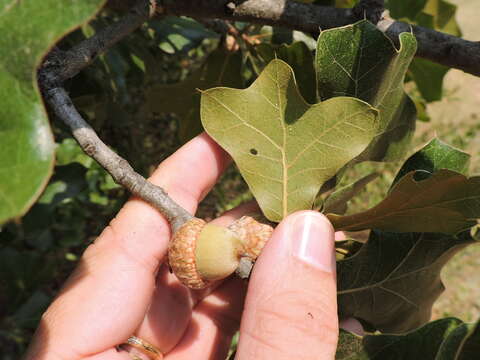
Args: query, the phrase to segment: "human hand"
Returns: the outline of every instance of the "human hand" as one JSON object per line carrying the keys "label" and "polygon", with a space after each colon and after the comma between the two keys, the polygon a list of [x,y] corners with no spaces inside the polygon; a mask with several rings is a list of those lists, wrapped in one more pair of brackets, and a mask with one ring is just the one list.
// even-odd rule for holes
{"label": "human hand", "polygon": [[[117,350],[116,346],[123,343],[133,334],[157,347],[169,359],[224,359],[241,317],[240,339],[236,359],[333,359],[338,335],[334,247],[334,232],[327,219],[320,214],[308,211],[297,213],[288,217],[278,226],[255,266],[247,289],[244,281],[232,278],[207,290],[199,291],[190,290],[180,284],[163,264],[171,235],[168,223],[157,210],[139,199],[131,199],[95,242],[85,252],[77,268],[44,315],[25,360],[111,360],[132,359],[127,352]],[[172,198],[190,212],[194,213],[198,203],[207,194],[230,161],[228,155],[206,135],[202,134],[188,143],[160,165],[149,181],[164,188]],[[252,205],[244,205],[215,220],[218,224],[226,226],[235,219],[252,210]],[[246,293],[245,309],[242,313]]]}

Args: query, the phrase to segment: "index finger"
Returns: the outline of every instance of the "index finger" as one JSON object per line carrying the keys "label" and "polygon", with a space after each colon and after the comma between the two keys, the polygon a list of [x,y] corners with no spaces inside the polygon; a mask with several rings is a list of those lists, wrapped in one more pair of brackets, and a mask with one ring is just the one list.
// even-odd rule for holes
{"label": "index finger", "polygon": [[[64,288],[43,317],[34,343],[26,359],[45,359],[53,353],[60,358],[77,359],[98,353],[119,344],[132,334],[141,322],[150,303],[155,284],[155,277],[159,264],[166,252],[170,236],[170,228],[168,223],[158,211],[142,200],[132,199],[127,202],[118,215],[84,254],[79,265]],[[196,210],[197,204],[215,183],[229,162],[229,157],[216,143],[204,133],[185,145],[161,164],[149,180],[153,183],[162,186],[176,202],[192,213]]]}

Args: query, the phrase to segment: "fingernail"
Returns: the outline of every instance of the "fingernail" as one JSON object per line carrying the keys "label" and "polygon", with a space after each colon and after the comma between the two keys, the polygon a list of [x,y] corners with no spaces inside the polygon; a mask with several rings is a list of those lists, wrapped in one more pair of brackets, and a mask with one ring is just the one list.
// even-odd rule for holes
{"label": "fingernail", "polygon": [[326,272],[334,272],[336,265],[334,249],[334,234],[332,226],[328,222],[322,215],[311,212],[306,212],[294,221],[292,235],[294,236],[293,247],[293,254],[302,261],[309,264],[317,267]]}
{"label": "fingernail", "polygon": [[356,334],[360,336],[366,335],[365,334],[365,332],[360,322],[354,318],[348,318],[340,321],[339,326],[340,328]]}

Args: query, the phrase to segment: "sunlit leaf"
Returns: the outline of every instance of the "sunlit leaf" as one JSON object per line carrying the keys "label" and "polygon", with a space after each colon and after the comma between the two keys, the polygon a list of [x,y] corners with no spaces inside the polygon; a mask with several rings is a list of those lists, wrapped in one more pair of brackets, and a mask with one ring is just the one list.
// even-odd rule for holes
{"label": "sunlit leaf", "polygon": [[36,70],[46,52],[67,32],[87,20],[97,11],[104,1],[103,0],[67,1],[45,0],[39,1],[11,1],[3,1],[0,8],[0,74],[0,223],[24,214],[41,193],[52,171],[54,155],[54,144],[47,117],[36,82]]}
{"label": "sunlit leaf", "polygon": [[396,49],[392,42],[370,22],[364,20],[357,23],[343,27],[322,31],[319,37],[316,57],[317,89],[319,96],[323,100],[338,96],[349,96],[356,97],[367,102],[379,110],[380,133],[369,147],[358,159],[363,160],[395,160],[403,156],[415,128],[416,112],[415,106],[404,90],[403,85],[406,72],[416,51],[416,41],[413,35],[409,33],[401,33],[400,38],[400,50]]}
{"label": "sunlit leaf", "polygon": [[470,155],[443,142],[436,138],[434,138],[420,150],[414,154],[403,164],[394,181],[394,184],[409,172],[417,170],[426,171],[430,173],[443,169],[451,170],[466,175],[467,173],[470,162]]}
{"label": "sunlit leaf", "polygon": [[343,166],[364,150],[378,132],[378,127],[376,119],[377,111],[366,103],[354,98],[340,97],[313,105],[308,105],[299,93],[291,66],[280,60],[273,60],[250,87],[244,90],[224,88],[213,88],[202,93],[201,104],[201,118],[205,129],[234,159],[266,217],[273,221],[279,221],[288,214],[298,210],[311,208],[321,185],[333,176]]}

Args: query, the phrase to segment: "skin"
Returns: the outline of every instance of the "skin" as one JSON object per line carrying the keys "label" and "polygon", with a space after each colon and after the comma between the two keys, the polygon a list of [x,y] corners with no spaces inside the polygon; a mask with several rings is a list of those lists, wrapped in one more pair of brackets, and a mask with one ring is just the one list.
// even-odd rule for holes
{"label": "skin", "polygon": [[[256,265],[247,291],[247,282],[232,278],[207,290],[197,291],[187,289],[170,273],[164,263],[171,233],[168,223],[160,213],[142,200],[132,198],[127,203],[91,246],[87,248],[78,266],[43,316],[25,360],[111,360],[132,359],[128,353],[114,348],[133,334],[155,345],[165,354],[165,359],[225,359],[233,335],[238,330],[241,319],[241,332],[237,359],[333,359],[338,335],[338,321],[336,307],[335,271],[305,265],[298,261],[285,261],[279,266],[283,238],[297,218],[306,214],[291,215],[279,225]],[[228,155],[206,134],[202,134],[185,145],[161,164],[149,180],[164,188],[174,200],[193,214],[198,204],[211,189],[230,162]],[[255,208],[255,204],[247,204],[235,209],[214,221],[224,226]],[[321,240],[328,242],[333,256],[334,229],[322,215],[316,214],[323,227]],[[296,310],[303,307],[312,309],[310,316],[297,316]],[[299,339],[305,340],[308,346],[299,346]],[[295,279],[287,274],[296,274]]]}

